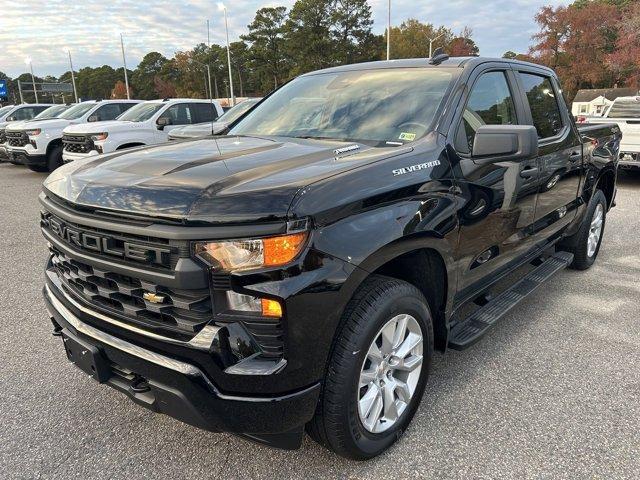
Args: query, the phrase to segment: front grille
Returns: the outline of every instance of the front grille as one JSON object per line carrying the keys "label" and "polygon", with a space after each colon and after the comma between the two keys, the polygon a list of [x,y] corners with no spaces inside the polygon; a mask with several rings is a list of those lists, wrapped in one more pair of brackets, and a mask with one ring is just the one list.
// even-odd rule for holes
{"label": "front grille", "polygon": [[62,138],[63,145],[65,151],[72,153],[87,153],[94,150],[94,143],[89,136],[81,135],[74,135],[64,134]]}
{"label": "front grille", "polygon": [[8,145],[14,147],[24,147],[29,143],[29,139],[27,135],[23,132],[6,132],[5,134],[7,138]]}
{"label": "front grille", "polygon": [[[133,235],[85,226],[63,220],[56,216],[47,212],[41,212],[41,228],[61,242],[71,248],[82,251],[96,257],[111,261],[118,261],[130,265],[147,265],[150,269],[167,270],[174,268],[179,258],[189,256],[188,242],[170,244],[168,240],[154,237]],[[138,259],[124,255],[125,245],[135,245],[136,249],[148,248],[149,255]],[[84,242],[84,238],[89,238],[92,243]],[[162,250],[160,256],[153,253]],[[151,254],[156,261],[151,261]],[[104,248],[105,244],[109,248]]]}
{"label": "front grille", "polygon": [[[65,288],[72,296],[90,304],[107,313],[115,313],[125,317],[140,326],[162,333],[166,333],[191,338],[203,328],[212,318],[212,303],[209,289],[191,290],[176,290],[160,286],[132,277],[113,272],[105,271],[68,257],[52,246],[52,267]],[[153,293],[162,299],[162,303],[154,303],[142,297],[146,293]]]}
{"label": "front grille", "polygon": [[2,144],[6,142],[6,134],[5,129],[0,129],[0,144]]}

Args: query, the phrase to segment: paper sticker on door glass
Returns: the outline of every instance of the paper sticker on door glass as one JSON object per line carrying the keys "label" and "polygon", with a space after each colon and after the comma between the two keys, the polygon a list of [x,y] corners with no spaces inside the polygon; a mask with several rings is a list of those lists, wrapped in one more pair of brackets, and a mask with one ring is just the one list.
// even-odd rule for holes
{"label": "paper sticker on door glass", "polygon": [[399,137],[400,140],[411,141],[415,140],[417,134],[413,133],[402,132]]}

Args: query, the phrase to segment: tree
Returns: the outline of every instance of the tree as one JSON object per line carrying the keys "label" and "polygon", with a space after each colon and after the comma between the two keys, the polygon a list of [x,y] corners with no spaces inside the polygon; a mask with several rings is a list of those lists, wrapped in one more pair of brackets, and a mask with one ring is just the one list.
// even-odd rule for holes
{"label": "tree", "polygon": [[288,75],[289,64],[285,51],[285,37],[286,7],[266,7],[258,10],[252,23],[248,25],[249,33],[240,37],[249,44],[248,56],[249,60],[249,66],[252,70],[256,78],[256,85],[261,90],[267,91],[277,87]]}
{"label": "tree", "polygon": [[361,50],[366,46],[371,34],[371,28],[373,24],[371,7],[366,0],[335,0],[331,21],[332,25],[332,31],[338,54],[338,61],[346,63],[353,63],[360,60],[368,59],[368,52]]}
{"label": "tree", "polygon": [[615,75],[616,83],[623,82],[632,87],[640,88],[640,3],[636,3],[627,9],[621,19],[615,50],[607,55],[607,64]]}
{"label": "tree", "polygon": [[160,74],[163,66],[169,61],[166,57],[157,52],[150,52],[144,56],[142,60],[131,76],[131,84],[135,86],[138,98],[143,99],[152,99],[157,97],[157,93],[155,87],[155,78]]}
{"label": "tree", "polygon": [[391,27],[391,58],[427,58],[429,55],[429,47],[430,39],[437,39],[433,44],[433,49],[449,44],[453,38],[451,30],[441,26],[437,28],[432,24],[422,23],[415,19],[408,19],[402,23],[399,27]]}
{"label": "tree", "polygon": [[289,74],[292,76],[331,66],[334,62],[333,57],[335,44],[331,32],[331,21],[333,9],[333,0],[297,0],[292,9],[285,26],[286,30],[286,50],[293,62],[293,67]]}
{"label": "tree", "polygon": [[[124,82],[119,79],[115,84],[111,92],[110,98],[115,99],[127,99],[127,90],[126,86]],[[133,99],[133,91],[131,86],[129,86],[129,94]]]}

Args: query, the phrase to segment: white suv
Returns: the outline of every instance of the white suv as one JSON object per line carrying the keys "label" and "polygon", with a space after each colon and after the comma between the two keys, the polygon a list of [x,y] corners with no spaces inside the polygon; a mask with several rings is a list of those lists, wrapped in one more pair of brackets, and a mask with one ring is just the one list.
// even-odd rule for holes
{"label": "white suv", "polygon": [[64,150],[62,159],[66,162],[86,158],[91,156],[131,147],[156,144],[166,142],[169,131],[178,126],[213,121],[223,114],[223,110],[218,102],[209,100],[187,99],[167,99],[161,100],[146,101],[132,108],[115,121],[97,124],[73,125],[65,128],[63,138]]}
{"label": "white suv", "polygon": [[7,138],[7,148],[10,162],[28,165],[31,170],[41,172],[52,171],[62,164],[62,132],[65,127],[75,124],[102,122],[116,118],[140,101],[136,100],[103,100],[82,102],[68,109],[55,118],[31,122],[7,127],[5,134]]}

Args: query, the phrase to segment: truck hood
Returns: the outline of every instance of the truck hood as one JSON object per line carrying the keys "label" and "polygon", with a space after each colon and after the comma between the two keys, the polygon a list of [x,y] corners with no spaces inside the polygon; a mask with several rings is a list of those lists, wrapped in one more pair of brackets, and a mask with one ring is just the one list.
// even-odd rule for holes
{"label": "truck hood", "polygon": [[73,162],[54,171],[44,182],[44,188],[64,200],[88,207],[151,216],[212,223],[222,223],[271,221],[285,219],[295,194],[304,186],[365,164],[409,151],[411,147],[404,146],[379,148],[336,141],[238,136],[224,136],[132,149]]}
{"label": "truck hood", "polygon": [[[33,121],[29,121],[28,126],[29,129],[40,128],[44,130],[49,129],[62,129],[71,124],[72,121],[64,119],[55,118],[53,119],[46,119]],[[11,126],[7,129],[14,130],[21,130],[20,126],[21,127],[25,127],[24,122],[14,122],[17,124],[10,124]]]}
{"label": "truck hood", "polygon": [[129,131],[147,128],[148,130],[149,126],[147,122],[135,122],[112,120],[111,121],[93,122],[74,125],[67,127],[64,133],[71,134],[82,134],[106,132],[112,133],[122,131]]}

